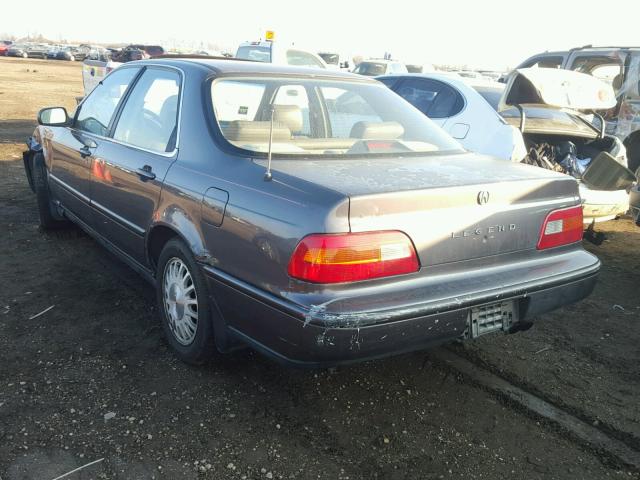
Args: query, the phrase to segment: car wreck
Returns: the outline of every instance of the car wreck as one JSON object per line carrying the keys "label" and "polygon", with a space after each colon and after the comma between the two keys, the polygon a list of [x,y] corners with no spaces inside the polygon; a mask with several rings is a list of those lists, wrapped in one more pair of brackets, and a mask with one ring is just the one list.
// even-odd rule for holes
{"label": "car wreck", "polygon": [[520,69],[512,72],[498,107],[501,116],[510,124],[519,128],[524,137],[527,153],[522,162],[571,175],[578,180],[581,197],[583,201],[585,223],[609,220],[627,212],[629,208],[628,191],[636,181],[634,173],[628,169],[625,147],[617,137],[606,134],[606,122],[600,113],[614,107],[616,103],[615,94],[611,86],[591,76],[573,71],[546,69]]}

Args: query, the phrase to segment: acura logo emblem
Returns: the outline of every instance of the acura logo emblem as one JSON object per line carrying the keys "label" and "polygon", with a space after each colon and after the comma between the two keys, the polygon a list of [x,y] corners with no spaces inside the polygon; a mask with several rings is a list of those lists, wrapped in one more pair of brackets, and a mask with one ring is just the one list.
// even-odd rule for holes
{"label": "acura logo emblem", "polygon": [[490,195],[488,191],[480,191],[477,197],[477,201],[479,205],[483,205],[488,203]]}

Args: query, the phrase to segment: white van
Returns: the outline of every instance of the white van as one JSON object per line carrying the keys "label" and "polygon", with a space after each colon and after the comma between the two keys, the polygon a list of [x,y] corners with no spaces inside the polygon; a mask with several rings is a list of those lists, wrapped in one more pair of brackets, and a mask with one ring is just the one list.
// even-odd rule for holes
{"label": "white van", "polygon": [[239,59],[250,60],[283,65],[302,66],[327,69],[327,65],[321,57],[311,52],[300,49],[294,46],[284,46],[283,44],[271,41],[256,41],[254,42],[243,42],[238,48],[235,57]]}

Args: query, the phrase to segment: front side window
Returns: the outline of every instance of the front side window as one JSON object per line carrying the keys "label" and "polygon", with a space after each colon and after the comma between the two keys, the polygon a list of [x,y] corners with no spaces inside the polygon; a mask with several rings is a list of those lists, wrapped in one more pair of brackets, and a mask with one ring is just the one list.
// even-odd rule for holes
{"label": "front side window", "polygon": [[102,136],[108,135],[108,128],[117,106],[130,84],[139,72],[139,68],[123,68],[114,71],[101,82],[97,86],[85,100],[81,105],[74,125],[77,129]]}
{"label": "front side window", "polygon": [[211,82],[211,96],[217,125],[228,142],[237,147],[252,152],[268,152],[271,131],[272,153],[296,156],[349,156],[367,154],[404,154],[460,150],[460,145],[428,119],[380,83],[311,78],[263,77],[259,78],[222,78]]}
{"label": "front side window", "polygon": [[145,71],[136,84],[121,113],[115,129],[113,138],[124,143],[156,152],[169,152],[174,149],[176,140],[180,78],[179,74],[172,70],[167,70],[150,68]]}

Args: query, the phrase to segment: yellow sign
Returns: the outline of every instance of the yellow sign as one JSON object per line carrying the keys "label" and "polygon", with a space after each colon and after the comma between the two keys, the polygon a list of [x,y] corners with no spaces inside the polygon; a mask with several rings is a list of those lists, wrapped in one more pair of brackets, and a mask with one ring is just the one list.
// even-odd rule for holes
{"label": "yellow sign", "polygon": [[273,31],[269,30],[267,32],[266,30],[265,39],[268,41],[273,41],[275,36]]}

